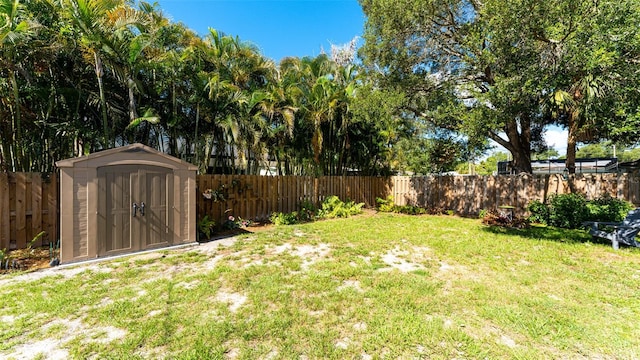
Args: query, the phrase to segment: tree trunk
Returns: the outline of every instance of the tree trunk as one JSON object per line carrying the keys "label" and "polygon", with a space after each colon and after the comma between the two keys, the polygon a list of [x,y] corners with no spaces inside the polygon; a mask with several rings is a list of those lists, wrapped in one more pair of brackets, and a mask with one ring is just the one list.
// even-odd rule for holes
{"label": "tree trunk", "polygon": [[110,145],[110,133],[108,125],[108,121],[106,105],[106,100],[104,92],[103,83],[102,79],[103,73],[102,64],[97,52],[94,51],[95,68],[95,72],[97,77],[101,107],[102,118],[103,128],[103,146],[108,149]]}
{"label": "tree trunk", "polygon": [[569,116],[568,132],[567,147],[567,151],[565,165],[570,176],[567,180],[571,194],[576,192],[573,175],[575,174],[576,168],[575,164],[576,158],[576,152],[577,134],[578,128],[576,119],[572,116]]}
{"label": "tree trunk", "polygon": [[515,173],[532,173],[532,170],[530,156],[530,150],[521,148],[511,151],[513,158],[513,169]]}
{"label": "tree trunk", "polygon": [[577,121],[572,117],[574,116],[569,116],[568,132],[566,161],[565,163],[569,174],[575,174],[576,167],[575,166],[576,156],[577,130]]}
{"label": "tree trunk", "polygon": [[22,155],[23,153],[21,144],[23,139],[21,128],[21,114],[19,92],[16,76],[16,69],[10,71],[10,80],[12,87],[15,105],[15,109],[13,113],[13,120],[14,118],[13,129],[16,131],[13,135],[13,150],[12,165],[13,171],[26,171],[20,167],[22,167]]}
{"label": "tree trunk", "polygon": [[[531,161],[530,138],[530,123],[527,115],[521,115],[520,124],[514,119],[506,123],[504,129],[508,139],[506,140],[494,133],[489,133],[489,137],[505,148],[511,153],[513,159],[512,170],[515,173],[532,173]],[[520,132],[517,128],[523,129]]]}
{"label": "tree trunk", "polygon": [[128,89],[129,105],[129,115],[130,121],[132,121],[138,118],[138,116],[136,108],[135,95],[134,91],[135,83],[131,77],[130,76],[127,80]]}
{"label": "tree trunk", "polygon": [[173,126],[167,126],[171,129],[170,132],[171,135],[169,141],[169,154],[174,156],[178,156],[177,141],[177,134],[176,127],[178,122],[177,119],[177,104],[176,91],[175,80],[172,83],[172,120]]}
{"label": "tree trunk", "polygon": [[198,136],[198,132],[200,109],[200,104],[198,101],[196,104],[195,125],[194,145],[193,154],[195,158],[196,159],[192,160],[194,164],[199,164],[199,151],[194,147],[198,146],[199,141]]}

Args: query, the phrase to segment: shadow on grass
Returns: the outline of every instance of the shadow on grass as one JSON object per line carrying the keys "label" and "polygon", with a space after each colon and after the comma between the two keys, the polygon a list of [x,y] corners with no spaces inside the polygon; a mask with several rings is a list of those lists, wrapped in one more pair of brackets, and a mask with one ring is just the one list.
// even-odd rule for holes
{"label": "shadow on grass", "polygon": [[565,229],[539,225],[534,225],[526,229],[519,229],[497,226],[484,226],[482,230],[489,233],[516,236],[523,238],[542,241],[549,241],[573,244],[592,243],[606,245],[611,245],[611,242],[605,239],[592,238],[587,231],[579,229]]}
{"label": "shadow on grass", "polygon": [[214,241],[228,238],[243,234],[249,234],[254,232],[248,230],[244,228],[236,228],[238,229],[233,229],[221,231],[214,234],[213,234],[211,238],[207,239],[202,239],[198,240],[198,243],[206,243]]}

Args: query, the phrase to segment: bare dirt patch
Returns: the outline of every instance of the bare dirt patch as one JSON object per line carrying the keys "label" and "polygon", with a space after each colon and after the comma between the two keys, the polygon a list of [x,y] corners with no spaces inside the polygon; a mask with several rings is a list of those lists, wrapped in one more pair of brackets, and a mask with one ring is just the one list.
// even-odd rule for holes
{"label": "bare dirt patch", "polygon": [[236,313],[240,308],[247,300],[247,296],[237,293],[233,293],[220,290],[216,296],[216,300],[225,303],[229,304],[229,309],[232,313]]}
{"label": "bare dirt patch", "polygon": [[397,246],[380,257],[382,261],[390,267],[380,269],[380,271],[389,271],[393,269],[396,269],[402,272],[408,272],[425,269],[425,266],[419,262],[421,262],[429,259],[426,254],[429,250],[428,248],[418,247],[411,248],[411,251],[403,250]]}
{"label": "bare dirt patch", "polygon": [[331,251],[330,245],[323,243],[316,245],[293,245],[289,243],[285,243],[285,244],[274,247],[271,250],[273,254],[277,255],[285,253],[301,258],[303,262],[301,266],[302,270],[308,270],[310,266],[323,259],[327,258]]}
{"label": "bare dirt patch", "polygon": [[48,337],[43,339],[19,345],[6,354],[0,354],[1,358],[32,359],[41,357],[48,359],[66,359],[70,358],[70,353],[63,347],[66,343],[76,338],[80,338],[83,343],[109,343],[123,338],[127,335],[127,331],[110,326],[88,326],[80,319],[57,319],[42,327],[42,330],[45,334],[51,327],[60,327],[62,331],[57,331],[53,337]]}

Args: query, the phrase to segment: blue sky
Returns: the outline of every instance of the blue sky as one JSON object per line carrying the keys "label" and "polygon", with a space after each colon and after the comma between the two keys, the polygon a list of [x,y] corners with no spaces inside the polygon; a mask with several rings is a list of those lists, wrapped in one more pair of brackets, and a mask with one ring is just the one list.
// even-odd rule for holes
{"label": "blue sky", "polygon": [[322,49],[329,54],[331,44],[340,45],[347,43],[356,36],[362,36],[365,17],[357,0],[179,0],[158,0],[159,5],[166,16],[176,22],[182,22],[188,27],[201,35],[207,34],[210,27],[252,43],[258,47],[263,55],[278,62],[285,56],[315,56],[320,54]]}

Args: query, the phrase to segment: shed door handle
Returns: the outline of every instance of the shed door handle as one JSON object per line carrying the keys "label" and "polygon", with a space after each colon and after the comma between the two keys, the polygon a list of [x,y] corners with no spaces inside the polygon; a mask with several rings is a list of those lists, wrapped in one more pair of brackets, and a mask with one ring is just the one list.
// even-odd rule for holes
{"label": "shed door handle", "polygon": [[144,216],[145,214],[145,203],[143,202],[141,202],[140,207],[140,212],[141,216]]}
{"label": "shed door handle", "polygon": [[133,213],[132,212],[132,217],[136,217],[136,214],[138,207],[137,203],[134,202],[132,205]]}

